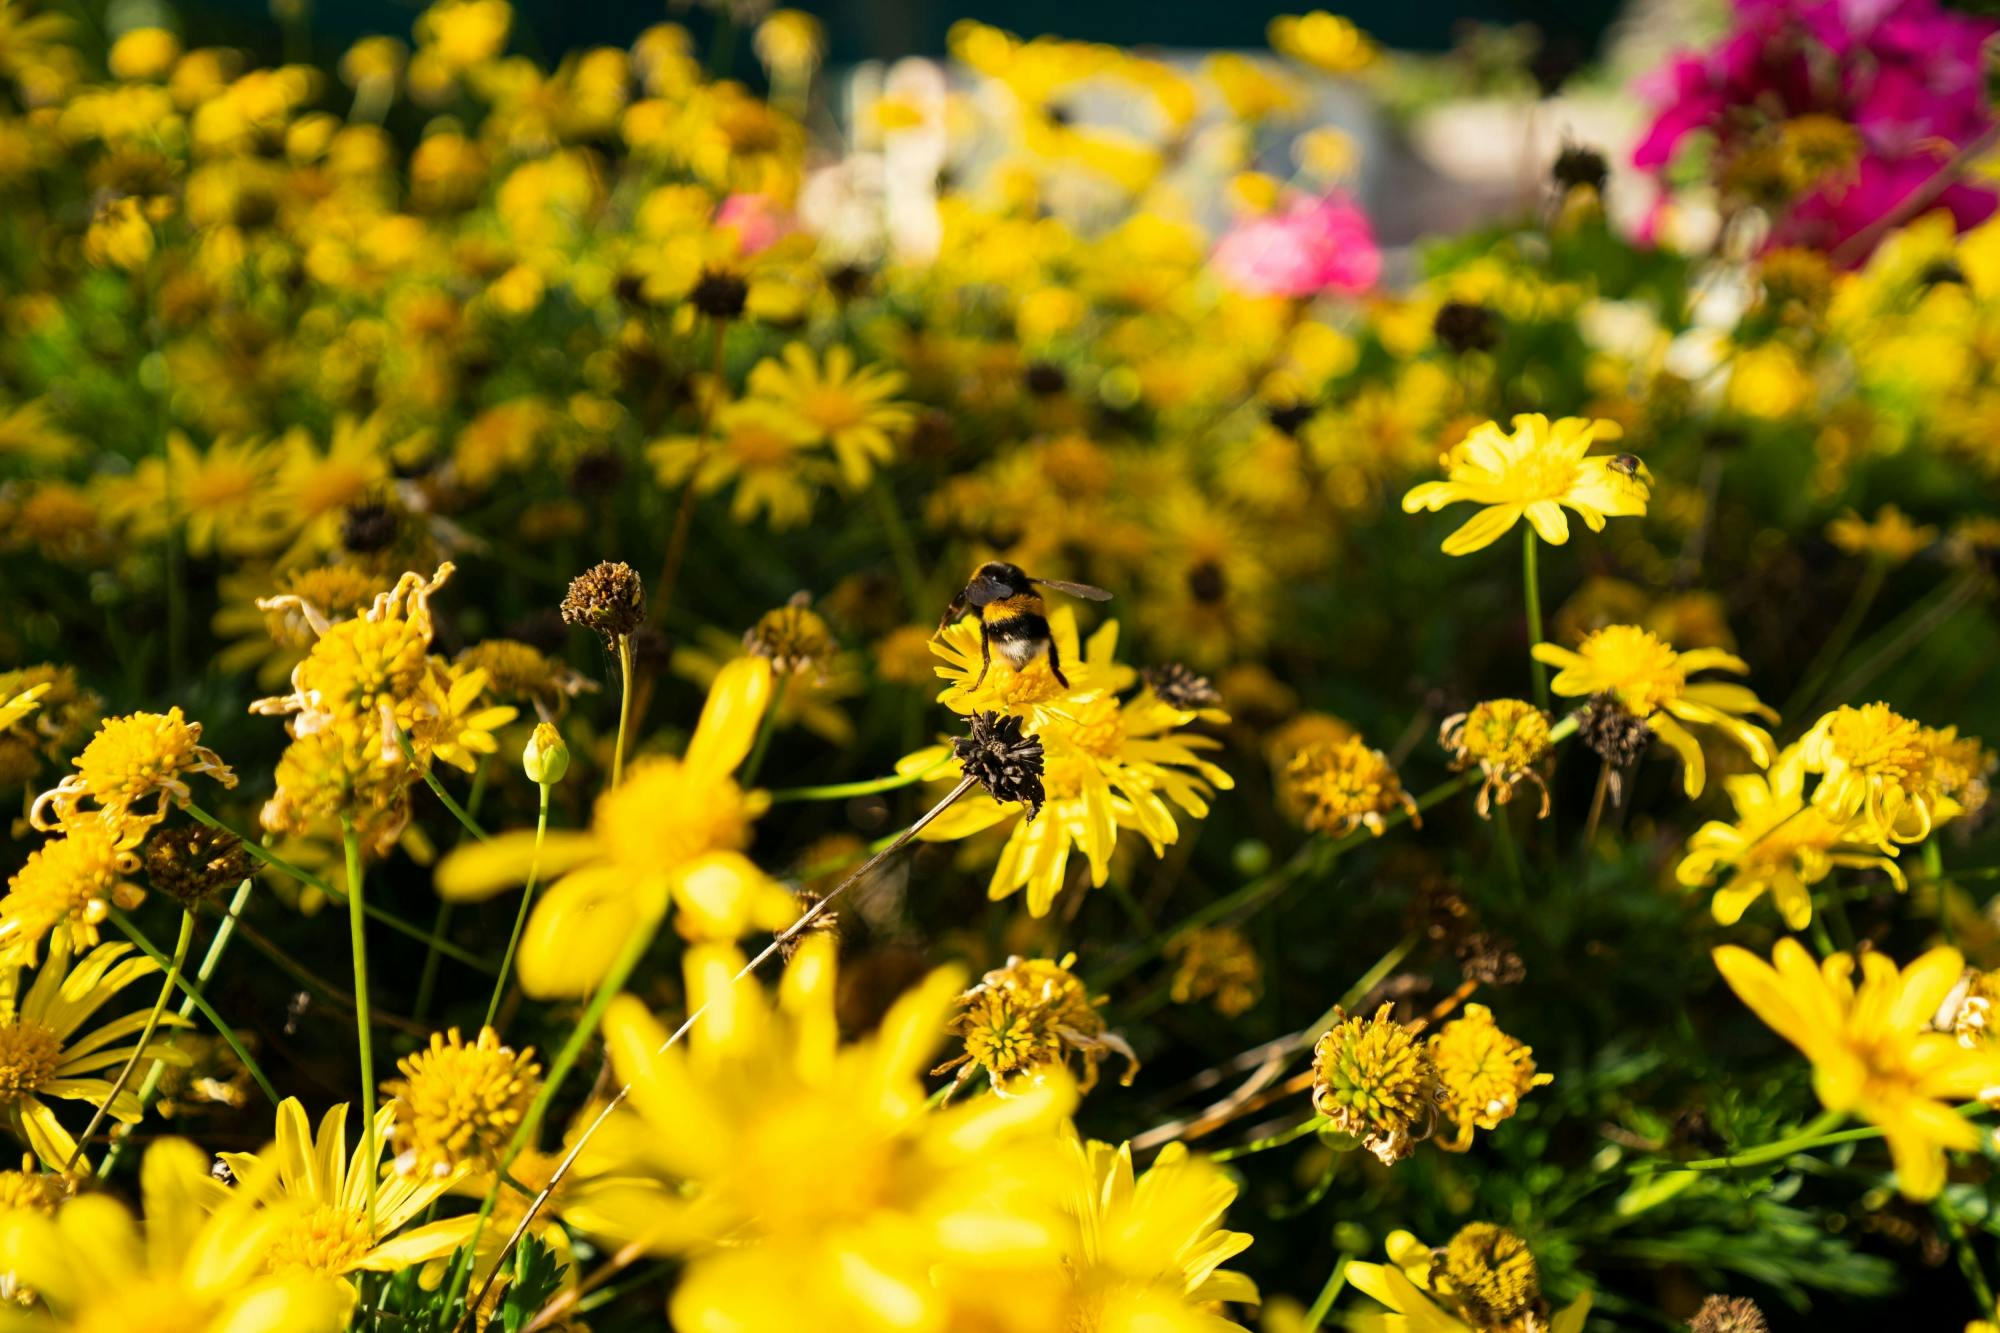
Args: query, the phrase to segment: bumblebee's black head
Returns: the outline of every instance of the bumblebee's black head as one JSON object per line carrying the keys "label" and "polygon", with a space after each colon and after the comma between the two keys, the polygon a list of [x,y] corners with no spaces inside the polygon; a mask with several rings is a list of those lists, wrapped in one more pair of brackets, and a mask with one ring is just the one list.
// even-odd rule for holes
{"label": "bumblebee's black head", "polygon": [[975,573],[965,589],[965,600],[971,606],[977,608],[1031,591],[1031,579],[1019,567],[1010,563],[996,561],[983,564]]}

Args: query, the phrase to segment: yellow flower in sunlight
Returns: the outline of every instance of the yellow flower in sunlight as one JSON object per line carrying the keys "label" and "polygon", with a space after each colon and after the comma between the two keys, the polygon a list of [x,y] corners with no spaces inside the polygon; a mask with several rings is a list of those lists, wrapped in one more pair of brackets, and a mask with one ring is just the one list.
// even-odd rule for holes
{"label": "yellow flower in sunlight", "polygon": [[[1105,884],[1120,829],[1137,830],[1158,856],[1181,835],[1173,806],[1194,818],[1206,817],[1210,790],[1233,788],[1233,778],[1202,756],[1220,742],[1181,730],[1202,716],[1199,710],[1175,708],[1148,689],[1125,701],[1115,694],[1135,679],[1132,670],[1115,662],[1118,622],[1105,622],[1080,652],[1074,610],[1063,605],[1050,612],[1051,635],[1070,682],[1067,690],[1055,679],[1044,656],[1017,670],[997,655],[975,689],[981,667],[978,626],[970,617],[940,632],[933,644],[939,676],[949,682],[938,698],[956,713],[987,711],[1022,717],[1025,732],[1042,741],[1045,802],[1034,819],[1021,804],[962,799],[919,835],[930,841],[958,840],[1014,820],[988,886],[989,897],[999,900],[1025,888],[1031,915],[1045,915],[1063,887],[1071,850],[1083,851],[1094,888]],[[898,771],[955,782],[960,770],[947,745],[919,750],[898,762]]]}
{"label": "yellow flower in sunlight", "polygon": [[[948,1328],[992,1326],[975,1313],[1005,1311],[1011,1298],[1001,1272],[1048,1273],[1061,1228],[1055,1209],[1066,1175],[1057,1130],[1074,1097],[1066,1082],[1055,1078],[1007,1099],[981,1097],[949,1109],[931,1110],[921,1075],[961,981],[948,970],[937,972],[896,1001],[872,1037],[843,1046],[835,1016],[834,941],[819,934],[804,941],[779,983],[775,1006],[754,982],[737,982],[742,957],[730,946],[698,946],[686,957],[687,1005],[701,1014],[685,1042],[668,1047],[666,1030],[631,996],[615,999],[603,1027],[615,1076],[631,1085],[631,1096],[599,1136],[603,1157],[621,1159],[666,1187],[598,1193],[595,1222],[615,1238],[640,1238],[653,1250],[692,1253],[668,1311],[676,1327]],[[800,1188],[800,1163],[811,1163],[812,1187]]]}
{"label": "yellow flower in sunlight", "polygon": [[258,607],[266,612],[295,611],[305,617],[319,636],[305,659],[292,673],[292,693],[251,704],[252,713],[292,717],[289,725],[295,737],[306,737],[342,722],[370,734],[389,753],[395,752],[395,736],[380,734],[387,722],[406,727],[413,721],[427,670],[433,623],[428,598],[451,577],[456,567],[447,561],[430,577],[407,571],[390,591],[378,595],[364,615],[328,624],[323,610],[306,603],[295,593],[259,600]]}
{"label": "yellow flower in sunlight", "polygon": [[397,1061],[404,1078],[382,1084],[395,1113],[389,1135],[397,1174],[448,1176],[463,1165],[492,1170],[520,1125],[541,1083],[532,1048],[518,1052],[502,1044],[494,1029],[483,1026],[473,1043],[465,1043],[457,1027],[431,1036],[428,1047]]}
{"label": "yellow flower in sunlight", "polygon": [[[189,801],[193,792],[182,775],[196,773],[211,777],[225,787],[235,787],[236,776],[212,749],[199,745],[203,724],[187,722],[177,705],[163,714],[142,712],[106,719],[73,764],[79,771],[63,778],[56,787],[37,797],[31,812],[32,825],[47,832],[76,817],[85,798],[93,801],[97,812],[113,826],[151,826],[163,819],[171,801]],[[151,809],[142,808],[144,802],[157,797]]]}
{"label": "yellow flower in sunlight", "polygon": [[782,360],[766,358],[752,370],[746,383],[751,396],[775,404],[812,429],[811,439],[830,445],[845,483],[851,490],[866,486],[874,468],[895,458],[895,439],[905,433],[915,420],[911,406],[891,400],[904,385],[903,373],[874,366],[856,368],[853,350],[844,344],[830,346],[822,364],[805,344],[794,342],[783,348]]}
{"label": "yellow flower in sunlight", "polygon": [[1256,1304],[1260,1294],[1251,1278],[1222,1266],[1251,1245],[1251,1235],[1221,1229],[1218,1223],[1238,1192],[1233,1179],[1206,1158],[1191,1156],[1183,1143],[1166,1144],[1147,1171],[1135,1173],[1129,1145],[1082,1141],[1069,1135],[1071,1185],[1065,1210],[1075,1226],[1062,1248],[1060,1270],[1067,1279],[1061,1307],[1036,1326],[1062,1330],[1143,1329],[1153,1333],[1219,1333],[1244,1327],[1219,1314],[1221,1303]]}
{"label": "yellow flower in sunlight", "polygon": [[1767,773],[1739,774],[1722,783],[1736,810],[1736,822],[1708,821],[1690,837],[1675,877],[1688,888],[1706,886],[1728,871],[1728,881],[1716,889],[1711,905],[1714,918],[1722,926],[1736,923],[1751,904],[1767,892],[1788,928],[1801,930],[1812,921],[1811,889],[1837,867],[1877,869],[1887,873],[1901,890],[1905,877],[1892,859],[1849,844],[1848,821],[1833,819],[1803,796],[1806,768],[1800,747],[1794,744],[1779,754]]}
{"label": "yellow flower in sunlight", "polygon": [[1885,505],[1878,510],[1873,520],[1864,520],[1851,510],[1827,525],[1826,536],[1833,544],[1851,554],[1867,554],[1891,565],[1902,564],[1932,544],[1939,534],[1936,527],[1915,525],[1896,505]]}
{"label": "yellow flower in sunlight", "polygon": [[1651,476],[1639,460],[1630,454],[1585,457],[1597,439],[1618,439],[1623,430],[1615,422],[1571,417],[1552,422],[1540,414],[1516,415],[1511,435],[1491,421],[1477,427],[1442,458],[1449,480],[1419,483],[1402,498],[1403,512],[1436,511],[1457,501],[1471,501],[1484,507],[1442,543],[1447,555],[1464,555],[1493,543],[1525,516],[1542,539],[1557,546],[1568,541],[1569,527],[1563,506],[1577,511],[1591,531],[1602,531],[1607,517],[1645,515]]}
{"label": "yellow flower in sunlight", "polygon": [[1880,844],[1918,842],[1928,837],[1937,822],[1956,813],[1957,807],[1933,780],[1935,751],[1926,728],[1879,702],[1856,707],[1843,706],[1823,716],[1798,743],[1805,771],[1821,775],[1812,803],[1837,821],[1859,821],[1859,838]]}
{"label": "yellow flower in sunlight", "polygon": [[1407,813],[1413,824],[1421,826],[1421,816],[1415,801],[1407,794],[1388,759],[1356,735],[1342,740],[1307,744],[1291,757],[1279,779],[1289,805],[1298,810],[1306,829],[1338,838],[1364,826],[1378,838],[1386,829],[1386,817],[1399,809]]}
{"label": "yellow flower in sunlight", "polygon": [[[135,1044],[115,1044],[137,1032],[145,1020],[143,1012],[124,1015],[80,1037],[77,1030],[119,991],[141,977],[157,972],[158,966],[143,956],[128,957],[130,945],[111,943],[84,954],[73,966],[66,946],[56,946],[24,995],[0,1008],[0,1106],[9,1125],[52,1170],[68,1170],[78,1144],[42,1098],[46,1096],[104,1106],[112,1090],[108,1079],[88,1076],[119,1068],[135,1052]],[[137,1124],[143,1111],[134,1089],[126,1088],[109,1105],[109,1114],[123,1124]],[[146,1043],[143,1057],[184,1064],[188,1058],[162,1035]],[[189,1027],[189,1021],[170,1011],[159,1018],[163,1025]]]}
{"label": "yellow flower in sunlight", "polygon": [[825,463],[810,452],[817,436],[813,427],[782,407],[762,400],[749,399],[725,404],[716,413],[712,440],[696,436],[668,436],[648,446],[647,452],[662,486],[695,485],[698,494],[708,495],[734,484],[730,513],[734,521],[745,524],[763,513],[775,530],[795,527],[810,518],[818,488],[829,477]]}
{"label": "yellow flower in sunlight", "polygon": [[1334,1025],[1318,1037],[1313,1049],[1312,1107],[1337,1131],[1352,1136],[1387,1166],[1411,1154],[1418,1131],[1427,1131],[1432,1113],[1431,1101],[1437,1078],[1429,1054],[1413,1029],[1392,1019],[1393,1005],[1384,1002],[1371,1018],[1339,1014]]}
{"label": "yellow flower in sunlight", "polygon": [[156,456],[142,460],[129,476],[100,482],[107,518],[122,522],[131,538],[147,541],[162,539],[173,521],[179,521],[186,550],[193,556],[248,554],[270,549],[282,538],[282,498],[274,483],[279,457],[275,448],[264,440],[220,437],[201,452],[179,430],[169,433],[165,461]]}
{"label": "yellow flower in sunlight", "polygon": [[1859,958],[1860,984],[1855,985],[1856,957],[1837,953],[1817,966],[1796,939],[1779,940],[1770,964],[1737,946],[1717,947],[1712,956],[1731,989],[1763,1022],[1804,1053],[1813,1065],[1815,1091],[1829,1111],[1858,1114],[1883,1130],[1903,1195],[1917,1201],[1932,1199],[1945,1184],[1945,1150],[1977,1150],[1981,1136],[1949,1103],[1979,1096],[2000,1084],[2000,1050],[1966,1050],[1947,1032],[1932,1030],[1932,1020],[1965,971],[1962,956],[1951,948],[1935,948],[1902,970],[1880,952],[1867,952]]}
{"label": "yellow flower in sunlight", "polygon": [[1093,998],[1072,970],[1076,957],[1071,953],[1060,960],[1011,958],[1005,967],[990,971],[957,999],[948,1031],[963,1041],[963,1054],[931,1071],[936,1075],[959,1069],[955,1087],[983,1069],[996,1093],[1007,1096],[1025,1082],[1035,1083],[1056,1067],[1066,1069],[1071,1056],[1079,1057],[1078,1095],[1087,1094],[1096,1084],[1101,1056],[1112,1051],[1126,1060],[1120,1084],[1129,1085],[1140,1067],[1135,1054],[1119,1034],[1109,1031],[1099,1009],[1106,997]]}
{"label": "yellow flower in sunlight", "polygon": [[138,1175],[145,1228],[115,1199],[98,1193],[65,1201],[52,1215],[21,1209],[0,1217],[0,1268],[45,1303],[65,1328],[91,1333],[171,1327],[239,1333],[281,1328],[290,1333],[331,1333],[346,1326],[348,1302],[331,1282],[305,1274],[269,1275],[263,1258],[290,1214],[268,1205],[275,1172],[256,1158],[249,1158],[233,1187],[211,1178],[207,1155],[183,1139],[164,1139],[148,1147]]}
{"label": "yellow flower in sunlight", "polygon": [[1267,29],[1267,39],[1275,51],[1331,74],[1347,74],[1366,69],[1380,58],[1380,49],[1350,19],[1325,11],[1313,11],[1303,16],[1280,16],[1271,20]]}
{"label": "yellow flower in sunlight", "polygon": [[56,932],[58,940],[75,950],[99,943],[99,927],[113,905],[129,911],[145,899],[143,891],[126,878],[140,869],[139,845],[146,833],[145,825],[120,826],[101,814],[86,814],[63,824],[60,834],[29,854],[21,869],[9,879],[7,896],[0,898],[0,964],[34,963],[42,942]]}
{"label": "yellow flower in sunlight", "polygon": [[179,57],[182,51],[180,40],[170,31],[162,27],[147,26],[130,29],[119,36],[107,54],[107,64],[114,77],[123,80],[155,80],[164,75]]}
{"label": "yellow flower in sunlight", "polygon": [[758,58],[774,78],[796,81],[809,77],[824,55],[826,42],[825,33],[818,20],[804,11],[786,8],[772,11],[758,24],[753,35],[752,44]]}
{"label": "yellow flower in sunlight", "polygon": [[[300,1274],[337,1281],[351,1300],[356,1291],[348,1275],[365,1272],[396,1272],[453,1252],[467,1238],[476,1219],[470,1215],[439,1220],[396,1235],[466,1173],[464,1166],[443,1175],[380,1173],[380,1153],[398,1113],[394,1104],[379,1108],[375,1123],[376,1160],[369,1160],[365,1134],[350,1155],[347,1148],[345,1102],[328,1109],[314,1134],[297,1097],[287,1097],[277,1108],[275,1162],[278,1174],[277,1201],[289,1206],[289,1214],[263,1249],[265,1271],[278,1276]],[[225,1151],[217,1157],[241,1178],[261,1168],[258,1155]],[[373,1181],[373,1210],[368,1206]]]}
{"label": "yellow flower in sunlight", "polygon": [[[673,904],[679,929],[691,938],[732,938],[752,928],[781,929],[798,915],[793,897],[744,856],[754,821],[769,805],[766,792],[742,789],[732,775],[749,753],[771,695],[771,665],[764,658],[742,657],[729,662],[717,675],[684,756],[642,758],[627,770],[623,784],[598,796],[589,832],[551,832],[543,839],[539,862],[543,876],[559,875],[537,901],[521,942],[517,971],[524,991],[538,997],[586,994],[634,942],[648,937]],[[535,834],[522,830],[458,848],[437,867],[436,890],[449,901],[480,900],[524,881],[535,858]]]}
{"label": "yellow flower in sunlight", "polygon": [[1392,1232],[1386,1242],[1389,1264],[1351,1262],[1347,1267],[1348,1282],[1392,1313],[1369,1312],[1350,1317],[1349,1327],[1366,1333],[1495,1333],[1502,1329],[1545,1329],[1549,1333],[1582,1333],[1592,1301],[1588,1292],[1552,1315],[1541,1295],[1539,1270],[1524,1242],[1510,1230],[1487,1223],[1474,1223],[1462,1228],[1442,1250],[1429,1247],[1408,1231]]}
{"label": "yellow flower in sunlight", "polygon": [[492,733],[518,717],[518,709],[508,705],[478,706],[489,682],[484,669],[446,668],[432,671],[423,682],[423,706],[410,730],[414,749],[421,755],[443,761],[470,773],[476,769],[479,756],[495,754],[499,746]]}
{"label": "yellow flower in sunlight", "polygon": [[360,419],[344,414],[335,421],[331,439],[323,453],[305,430],[292,431],[281,442],[284,454],[275,476],[283,522],[300,532],[300,543],[319,550],[337,548],[344,511],[366,499],[389,479],[391,454],[384,418],[378,415]]}
{"label": "yellow flower in sunlight", "polygon": [[1554,1081],[1551,1074],[1537,1073],[1531,1048],[1499,1029],[1488,1006],[1470,1002],[1460,1017],[1446,1024],[1426,1042],[1436,1080],[1435,1101],[1440,1118],[1453,1127],[1453,1133],[1439,1138],[1439,1145],[1452,1152],[1469,1149],[1476,1129],[1492,1129],[1516,1113],[1521,1098],[1534,1089]]}
{"label": "yellow flower in sunlight", "polygon": [[1630,625],[1614,625],[1592,632],[1573,651],[1545,642],[1532,647],[1534,659],[1560,669],[1550,686],[1558,694],[1570,698],[1612,693],[1620,705],[1674,750],[1684,763],[1684,789],[1689,798],[1701,794],[1707,773],[1700,743],[1682,722],[1716,728],[1744,749],[1760,768],[1771,763],[1775,745],[1766,730],[1742,719],[1752,713],[1776,722],[1779,716],[1746,687],[1731,683],[1687,680],[1691,674],[1711,668],[1744,674],[1749,666],[1738,656],[1712,647],[1679,653],[1655,634]]}

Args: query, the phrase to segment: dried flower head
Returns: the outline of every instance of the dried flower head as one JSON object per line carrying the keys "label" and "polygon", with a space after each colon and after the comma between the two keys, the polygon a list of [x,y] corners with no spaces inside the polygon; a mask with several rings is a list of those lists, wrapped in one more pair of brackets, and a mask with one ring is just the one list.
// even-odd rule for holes
{"label": "dried flower head", "polygon": [[602,562],[573,579],[560,607],[564,621],[568,624],[594,630],[609,643],[630,634],[640,626],[645,616],[645,595],[641,578],[630,566],[621,562]]}
{"label": "dried flower head", "polygon": [[369,500],[351,506],[343,513],[339,539],[343,548],[354,554],[371,554],[388,549],[396,542],[401,530],[401,517],[397,509],[379,500]]}
{"label": "dried flower head", "polygon": [[1583,743],[1615,772],[1627,768],[1643,754],[1650,742],[1652,733],[1645,721],[1626,708],[1614,693],[1607,691],[1592,696],[1580,714],[1579,736]]}
{"label": "dried flower head", "polygon": [[1043,783],[1044,754],[1040,738],[1024,734],[1022,717],[988,712],[974,713],[969,719],[969,735],[952,740],[953,751],[965,774],[975,779],[996,802],[1020,802],[1032,821],[1046,798]]}
{"label": "dried flower head", "polygon": [[1401,807],[1414,825],[1421,825],[1421,814],[1386,757],[1356,736],[1341,742],[1312,744],[1294,756],[1284,772],[1284,783],[1299,803],[1303,823],[1310,830],[1338,837],[1363,826],[1378,837],[1386,830],[1386,816]]}
{"label": "dried flower head", "polygon": [[689,293],[690,303],[701,313],[715,320],[732,320],[740,317],[746,307],[749,290],[748,284],[742,276],[726,270],[708,269],[701,274]]}
{"label": "dried flower head", "polygon": [[1179,663],[1171,663],[1166,666],[1142,668],[1141,678],[1157,698],[1171,707],[1192,712],[1219,707],[1223,698],[1208,678]]}
{"label": "dried flower head", "polygon": [[1695,1333],[1768,1333],[1768,1324],[1759,1307],[1751,1299],[1710,1294],[1704,1300],[1688,1327]]}
{"label": "dried flower head", "polygon": [[383,1091],[394,1100],[395,1118],[389,1137],[397,1152],[394,1169],[403,1176],[424,1173],[443,1178],[463,1165],[490,1168],[501,1158],[538,1090],[540,1071],[530,1047],[518,1053],[502,1044],[495,1030],[486,1026],[471,1045],[464,1043],[457,1027],[431,1037],[428,1047],[398,1061],[403,1078],[383,1083]]}
{"label": "dried flower head", "polygon": [[773,672],[782,675],[809,675],[821,678],[838,652],[838,645],[824,619],[811,609],[809,593],[797,593],[783,606],[766,613],[742,636],[745,652],[770,659]]}
{"label": "dried flower head", "polygon": [[1439,342],[1452,352],[1461,355],[1476,351],[1487,351],[1497,345],[1500,335],[1499,320],[1494,311],[1484,305],[1462,301],[1447,301],[1439,309],[1433,321],[1433,331]]}
{"label": "dried flower head", "polygon": [[143,866],[151,886],[190,909],[217,890],[241,883],[253,873],[254,863],[236,835],[194,824],[162,830],[154,834],[144,849]]}
{"label": "dried flower head", "polygon": [[1254,1005],[1262,987],[1262,967],[1258,955],[1242,932],[1233,926],[1193,927],[1174,936],[1166,945],[1165,956],[1176,963],[1170,994],[1174,1003],[1185,1004],[1207,999],[1226,1017],[1236,1017]]}
{"label": "dried flower head", "polygon": [[1337,1130],[1355,1137],[1384,1163],[1391,1165],[1410,1154],[1416,1140],[1429,1131],[1435,1074],[1428,1054],[1414,1032],[1390,1018],[1392,1005],[1384,1003],[1371,1018],[1342,1016],[1314,1045],[1312,1102],[1315,1108]]}
{"label": "dried flower head", "polygon": [[[107,719],[73,763],[78,770],[36,799],[31,812],[31,824],[40,831],[50,831],[76,815],[82,801],[89,798],[111,822],[152,825],[164,818],[170,800],[188,800],[193,793],[182,775],[201,772],[228,787],[236,785],[236,777],[215,752],[199,744],[202,725],[186,721],[178,705],[163,714],[142,712]],[[141,804],[157,797],[150,810]]]}
{"label": "dried flower head", "polygon": [[485,672],[488,692],[503,701],[526,700],[545,721],[559,717],[570,698],[599,689],[597,683],[527,643],[507,638],[494,638],[471,646],[458,653],[454,664],[467,674],[475,670]]}
{"label": "dried flower head", "polygon": [[1456,946],[1455,955],[1465,980],[1488,986],[1505,986],[1519,984],[1525,977],[1525,964],[1510,942],[1484,931],[1477,931],[1465,936]]}
{"label": "dried flower head", "polygon": [[[829,909],[814,914],[802,930],[780,936],[780,954],[788,964],[808,938],[814,935],[828,935],[838,938],[840,930],[840,913]],[[800,919],[814,912],[825,899],[825,893],[813,887],[802,887],[795,891],[794,896],[798,902]]]}
{"label": "dried flower head", "polygon": [[1077,1058],[1079,1092],[1088,1092],[1097,1081],[1101,1059],[1107,1053],[1119,1054],[1126,1063],[1119,1082],[1128,1086],[1140,1068],[1135,1054],[1121,1036],[1108,1030],[1099,1010],[1105,999],[1090,997],[1081,980],[1071,970],[1074,954],[1060,960],[1011,958],[1005,967],[987,972],[978,983],[960,996],[948,1030],[965,1044],[962,1054],[932,1071],[935,1075],[958,1069],[955,1088],[983,1069],[995,1091],[1005,1095],[1015,1083]]}
{"label": "dried flower head", "polygon": [[1483,702],[1468,711],[1445,719],[1439,734],[1440,744],[1451,753],[1455,772],[1477,763],[1484,777],[1475,805],[1481,818],[1490,817],[1491,803],[1509,804],[1520,784],[1531,781],[1540,791],[1541,805],[1537,818],[1546,818],[1550,809],[1550,794],[1538,767],[1551,749],[1549,717],[1527,701],[1505,698]]}
{"label": "dried flower head", "polygon": [[1427,1048],[1438,1081],[1435,1098],[1439,1113],[1453,1128],[1452,1136],[1439,1142],[1450,1151],[1462,1151],[1470,1146],[1475,1129],[1491,1129],[1517,1112],[1521,1097],[1553,1080],[1550,1074],[1537,1074],[1531,1048],[1499,1029],[1489,1008],[1481,1004],[1467,1004],[1462,1017],[1455,1019],[1429,1038]]}
{"label": "dried flower head", "polygon": [[1510,1327],[1541,1304],[1538,1267],[1524,1240],[1510,1230],[1490,1223],[1472,1223],[1461,1229],[1439,1253],[1433,1268],[1434,1280],[1439,1268],[1473,1327],[1481,1330]]}

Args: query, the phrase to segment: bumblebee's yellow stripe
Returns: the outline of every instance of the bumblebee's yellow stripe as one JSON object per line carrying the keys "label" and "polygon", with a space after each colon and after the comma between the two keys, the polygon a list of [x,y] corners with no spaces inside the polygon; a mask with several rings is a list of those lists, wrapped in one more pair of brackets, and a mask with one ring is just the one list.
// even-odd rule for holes
{"label": "bumblebee's yellow stripe", "polygon": [[1037,594],[1031,592],[1014,596],[990,603],[983,608],[983,619],[989,623],[1023,614],[1042,614],[1044,610],[1043,599]]}

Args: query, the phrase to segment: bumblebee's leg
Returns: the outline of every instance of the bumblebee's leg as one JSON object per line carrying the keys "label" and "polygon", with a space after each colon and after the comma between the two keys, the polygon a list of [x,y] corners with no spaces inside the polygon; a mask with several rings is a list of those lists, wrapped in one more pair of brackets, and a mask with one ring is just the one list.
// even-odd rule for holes
{"label": "bumblebee's leg", "polygon": [[991,663],[990,633],[983,619],[980,626],[982,668],[972,687],[976,690],[982,683]]}
{"label": "bumblebee's leg", "polygon": [[1052,674],[1059,684],[1065,689],[1069,689],[1069,683],[1061,669],[1059,650],[1052,635],[1047,641],[1046,651],[1048,663]]}

